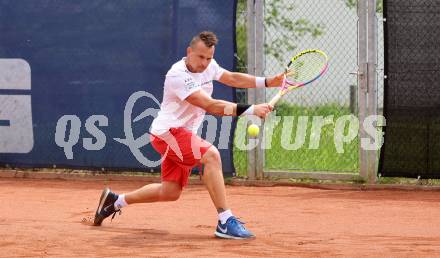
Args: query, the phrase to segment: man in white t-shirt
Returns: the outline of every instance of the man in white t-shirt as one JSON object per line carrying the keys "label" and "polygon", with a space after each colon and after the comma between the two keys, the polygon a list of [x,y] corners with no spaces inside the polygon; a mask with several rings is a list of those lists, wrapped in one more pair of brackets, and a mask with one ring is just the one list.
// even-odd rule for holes
{"label": "man in white t-shirt", "polygon": [[196,133],[203,120],[206,112],[216,115],[225,116],[256,115],[264,119],[270,111],[274,108],[267,103],[255,105],[243,105],[212,98],[213,86],[212,81],[216,80],[228,86],[240,88],[267,87],[275,87],[281,85],[283,78],[283,73],[271,78],[257,77],[246,74],[227,71],[219,66],[213,58],[217,39],[214,33],[205,31],[200,33],[192,39],[187,50],[187,56],[173,65],[166,75],[163,98],[158,116],[154,120],[151,127],[151,139],[153,147],[160,153],[163,158],[161,169],[161,183],[149,184],[132,192],[124,194],[115,194],[108,188],[104,189],[96,212],[94,224],[99,226],[104,219],[115,213],[128,204],[164,201],[174,201],[178,199],[184,186],[186,186],[192,167],[199,165],[204,165],[201,177],[217,210],[219,219],[215,234],[219,238],[246,239],[254,237],[232,213],[226,202],[226,194],[219,151],[215,146],[199,137]]}

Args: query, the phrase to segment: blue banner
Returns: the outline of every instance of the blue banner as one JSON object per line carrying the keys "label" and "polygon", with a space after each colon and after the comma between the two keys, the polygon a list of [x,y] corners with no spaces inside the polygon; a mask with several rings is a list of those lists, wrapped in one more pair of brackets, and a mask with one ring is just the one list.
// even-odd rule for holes
{"label": "blue banner", "polygon": [[[185,56],[188,44],[192,37],[201,31],[208,30],[215,32],[220,40],[214,57],[222,67],[232,71],[234,65],[235,1],[158,0],[154,1],[100,1],[96,0],[66,1],[16,1],[0,0],[0,164],[24,167],[56,167],[156,170],[160,167],[160,158],[149,142],[149,128],[162,100],[164,77],[171,65]],[[231,124],[231,119],[216,118],[218,129],[212,138],[217,147],[222,138],[229,140],[220,149],[225,174],[233,174],[232,153],[232,126],[222,126],[222,120]],[[235,90],[215,84],[213,97],[231,101],[235,101]]]}

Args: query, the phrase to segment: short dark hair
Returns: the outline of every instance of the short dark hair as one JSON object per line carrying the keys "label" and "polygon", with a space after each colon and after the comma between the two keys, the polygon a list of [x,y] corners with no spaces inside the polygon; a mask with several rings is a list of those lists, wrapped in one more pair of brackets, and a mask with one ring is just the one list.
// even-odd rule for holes
{"label": "short dark hair", "polygon": [[217,36],[212,32],[210,31],[203,31],[198,34],[199,35],[194,36],[190,43],[190,47],[193,47],[197,42],[202,41],[207,47],[211,47],[216,45],[218,42]]}

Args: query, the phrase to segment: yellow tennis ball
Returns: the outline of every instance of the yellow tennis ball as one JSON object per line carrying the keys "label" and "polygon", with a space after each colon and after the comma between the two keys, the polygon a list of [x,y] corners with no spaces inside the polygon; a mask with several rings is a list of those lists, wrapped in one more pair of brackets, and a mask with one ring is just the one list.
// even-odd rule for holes
{"label": "yellow tennis ball", "polygon": [[247,130],[247,131],[250,136],[254,137],[258,135],[260,130],[258,125],[254,124],[250,124]]}

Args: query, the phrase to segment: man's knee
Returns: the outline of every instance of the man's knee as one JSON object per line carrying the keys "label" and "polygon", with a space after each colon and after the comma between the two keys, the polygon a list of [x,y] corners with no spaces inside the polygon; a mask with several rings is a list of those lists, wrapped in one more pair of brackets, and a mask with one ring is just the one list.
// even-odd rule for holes
{"label": "man's knee", "polygon": [[163,195],[163,201],[175,201],[179,199],[181,192],[168,192]]}
{"label": "man's knee", "polygon": [[201,160],[201,163],[206,164],[211,162],[220,163],[221,163],[221,157],[219,152],[218,149],[213,146],[211,146],[206,152],[203,156]]}
{"label": "man's knee", "polygon": [[167,186],[169,185],[165,186],[163,184],[161,194],[161,200],[164,201],[174,201],[178,200],[180,196],[182,191],[180,186],[178,187],[174,186],[174,185],[171,187]]}

